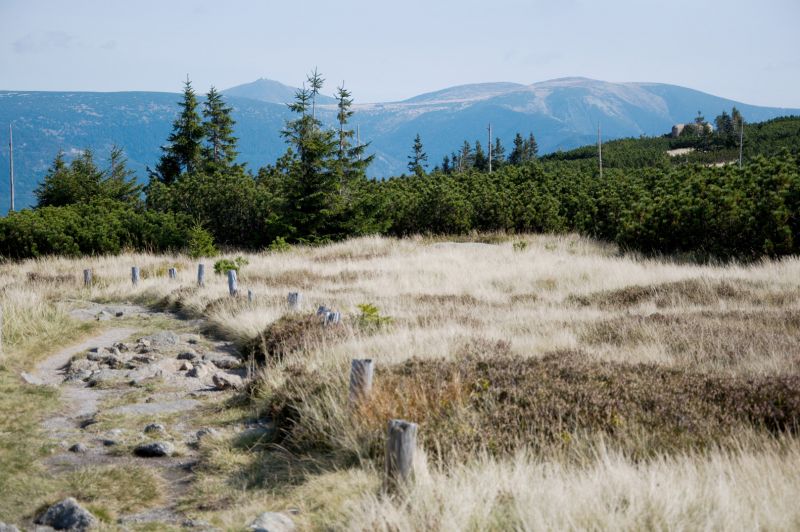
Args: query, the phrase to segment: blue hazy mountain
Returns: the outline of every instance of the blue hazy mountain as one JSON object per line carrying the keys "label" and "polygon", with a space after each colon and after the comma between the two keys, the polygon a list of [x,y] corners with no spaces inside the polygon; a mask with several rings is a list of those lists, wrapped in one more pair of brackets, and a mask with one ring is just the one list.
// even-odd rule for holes
{"label": "blue hazy mountain", "polygon": [[[352,125],[359,128],[361,140],[371,142],[369,150],[377,156],[369,171],[371,176],[382,177],[403,173],[414,137],[419,132],[432,167],[466,140],[487,145],[487,124],[492,123],[493,133],[509,148],[515,132],[535,133],[541,153],[572,148],[595,142],[599,122],[605,139],[668,133],[673,124],[691,121],[700,110],[708,120],[736,105],[747,121],[756,122],[780,116],[800,114],[798,109],[753,106],[679,86],[650,83],[612,83],[582,78],[564,78],[526,85],[513,83],[486,83],[453,87],[397,102],[356,104]],[[0,213],[6,210],[8,194],[8,124],[13,121],[18,207],[32,204],[34,188],[60,149],[71,157],[88,147],[101,159],[105,158],[114,143],[124,148],[132,168],[146,181],[146,167],[155,165],[177,112],[179,93],[144,92],[123,92],[113,93],[0,91]],[[233,108],[241,160],[253,170],[276,159],[286,148],[279,131],[291,114],[284,103],[297,89],[269,80],[260,80],[223,91]],[[335,105],[330,98],[320,98],[318,114],[328,125],[335,121]]]}

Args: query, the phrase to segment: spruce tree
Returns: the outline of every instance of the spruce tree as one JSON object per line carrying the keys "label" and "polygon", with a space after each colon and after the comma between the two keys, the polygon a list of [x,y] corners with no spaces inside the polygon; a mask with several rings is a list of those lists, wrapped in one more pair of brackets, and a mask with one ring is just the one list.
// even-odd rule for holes
{"label": "spruce tree", "polygon": [[513,165],[518,165],[523,163],[524,161],[525,150],[524,147],[525,142],[521,134],[517,132],[514,139],[513,143],[513,147],[512,151],[509,156],[508,162]]}
{"label": "spruce tree", "polygon": [[474,166],[474,154],[471,146],[468,141],[465,140],[463,144],[460,152],[458,155],[458,171],[462,172],[468,170]]}
{"label": "spruce tree", "polygon": [[525,144],[526,152],[526,162],[528,161],[535,160],[538,156],[538,145],[532,132],[531,132]]}
{"label": "spruce tree", "polygon": [[232,166],[238,154],[236,149],[237,139],[233,134],[233,128],[235,122],[231,115],[233,109],[224,102],[221,94],[212,86],[207,95],[203,107],[203,129],[206,143],[202,148],[203,163],[207,171],[220,170]]}
{"label": "spruce tree", "polygon": [[417,132],[412,149],[412,154],[408,156],[409,161],[407,166],[409,171],[418,176],[425,176],[425,168],[427,168],[427,163],[428,157],[423,147],[420,135]]}
{"label": "spruce tree", "polygon": [[475,144],[474,161],[474,167],[479,171],[484,172],[488,171],[488,158],[484,152],[480,141],[476,140]]}
{"label": "spruce tree", "polygon": [[498,170],[504,165],[505,161],[505,149],[499,137],[497,137],[494,146],[492,150],[492,164],[493,170]]}
{"label": "spruce tree", "polygon": [[158,180],[167,185],[172,184],[182,172],[191,173],[199,168],[201,161],[201,151],[204,132],[198,112],[198,102],[188,76],[184,85],[183,98],[179,104],[180,112],[173,124],[173,129],[168,139],[168,144],[161,149],[163,153],[156,167],[155,172],[151,172]]}

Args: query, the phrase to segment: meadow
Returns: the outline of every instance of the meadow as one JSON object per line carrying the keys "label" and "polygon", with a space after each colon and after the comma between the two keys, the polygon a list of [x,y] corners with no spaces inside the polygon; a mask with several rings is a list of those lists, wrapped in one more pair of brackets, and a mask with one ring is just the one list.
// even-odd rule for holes
{"label": "meadow", "polygon": [[[623,253],[616,246],[575,235],[485,235],[450,238],[363,237],[325,246],[295,246],[283,252],[227,253],[248,260],[239,273],[239,291],[255,296],[230,298],[225,278],[212,273],[213,259],[206,259],[207,285],[196,286],[196,260],[180,255],[128,254],[77,259],[52,257],[0,264],[0,304],[4,312],[0,443],[0,517],[24,518],[79,485],[88,493],[93,476],[52,475],[41,462],[52,442],[43,441],[37,422],[58,405],[58,391],[23,384],[17,376],[58,349],[105,327],[104,322],[77,322],[68,312],[86,302],[133,303],[176,312],[181,319],[199,319],[203,334],[235,342],[244,361],[257,364],[247,388],[202,411],[208,423],[220,428],[224,436],[202,442],[189,489],[179,499],[181,513],[223,529],[240,530],[260,511],[289,512],[300,529],[366,530],[739,529],[791,530],[800,527],[800,440],[800,259],[794,257],[743,264],[699,264]],[[397,417],[420,424],[414,481],[394,497],[381,491],[386,422]],[[353,407],[347,399],[350,360],[370,357],[376,364],[375,384],[369,399]],[[246,419],[270,419],[273,431],[253,439],[224,431]],[[323,328],[313,314],[320,304],[342,312],[342,324]],[[301,308],[290,312],[285,299],[294,290],[302,293]],[[153,479],[122,475],[120,484],[153,483]],[[140,266],[143,280],[133,287],[129,268]],[[93,269],[93,286],[83,287],[82,269]],[[114,496],[113,479],[106,478],[107,492]],[[178,269],[176,281],[166,275],[172,266]]]}

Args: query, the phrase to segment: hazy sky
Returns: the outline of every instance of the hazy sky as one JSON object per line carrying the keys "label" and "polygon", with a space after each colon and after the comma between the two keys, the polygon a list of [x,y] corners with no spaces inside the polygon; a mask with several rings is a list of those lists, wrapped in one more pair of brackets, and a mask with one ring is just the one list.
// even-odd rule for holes
{"label": "hazy sky", "polygon": [[800,0],[529,0],[437,0],[390,2],[359,0],[319,1],[167,0],[0,0],[0,90],[140,90],[179,91],[187,72],[198,90],[204,91],[212,84],[222,89],[264,77],[299,86],[307,72],[317,66],[328,80],[327,92],[344,79],[359,102],[396,100],[457,84],[491,81],[535,82],[564,76],[582,76],[612,81],[652,81],[679,84],[748,103],[800,108]]}

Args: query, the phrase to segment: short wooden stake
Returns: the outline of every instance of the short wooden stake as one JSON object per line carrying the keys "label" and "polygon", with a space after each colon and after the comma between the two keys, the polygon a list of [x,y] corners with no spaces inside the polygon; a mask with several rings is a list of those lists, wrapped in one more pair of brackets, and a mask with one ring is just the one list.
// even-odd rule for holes
{"label": "short wooden stake", "polygon": [[351,362],[351,368],[349,388],[349,399],[352,404],[365,399],[369,396],[372,386],[374,371],[373,359],[353,359]]}
{"label": "short wooden stake", "polygon": [[204,287],[205,275],[205,265],[201,263],[199,265],[198,263],[197,279],[197,283],[199,287]]}
{"label": "short wooden stake", "polygon": [[413,469],[414,453],[416,448],[417,424],[402,420],[393,419],[388,422],[385,464],[385,480],[384,489],[388,491],[395,491],[413,478]]}
{"label": "short wooden stake", "polygon": [[294,311],[299,310],[302,300],[302,294],[298,292],[289,292],[287,298],[289,309]]}
{"label": "short wooden stake", "polygon": [[324,321],[324,325],[334,325],[340,323],[341,316],[341,312],[336,312],[330,311],[325,314]]}
{"label": "short wooden stake", "polygon": [[92,270],[90,269],[84,269],[83,272],[84,286],[88,288],[92,285]]}
{"label": "short wooden stake", "polygon": [[132,284],[133,286],[137,286],[140,280],[140,268],[135,266],[131,268],[131,276]]}
{"label": "short wooden stake", "polygon": [[238,293],[237,280],[237,274],[236,270],[228,270],[227,275],[228,273],[228,278],[229,292],[231,297],[235,297]]}
{"label": "short wooden stake", "polygon": [[248,289],[248,302],[252,303],[253,302],[255,297],[253,291]]}
{"label": "short wooden stake", "polygon": [[174,281],[177,277],[177,272],[176,268],[170,268],[168,271],[169,278]]}

